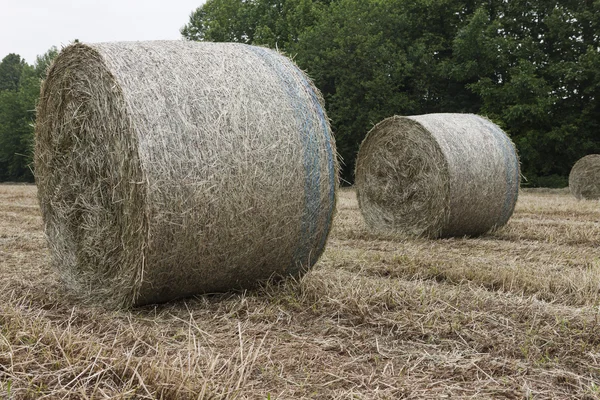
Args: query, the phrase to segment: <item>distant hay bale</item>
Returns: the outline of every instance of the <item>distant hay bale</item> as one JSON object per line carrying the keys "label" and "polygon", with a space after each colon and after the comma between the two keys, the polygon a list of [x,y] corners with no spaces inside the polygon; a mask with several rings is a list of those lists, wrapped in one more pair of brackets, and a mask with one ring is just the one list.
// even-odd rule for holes
{"label": "distant hay bale", "polygon": [[161,41],[119,43],[75,44],[65,48],[55,60],[42,87],[36,128],[35,172],[45,229],[54,259],[66,284],[83,300],[118,307],[160,302],[195,294],[250,287],[274,275],[300,275],[316,262],[323,250],[331,224],[337,184],[337,166],[335,147],[320,95],[306,75],[287,58],[271,50],[238,44]]}
{"label": "distant hay bale", "polygon": [[399,234],[407,236],[441,237],[471,235],[478,235],[505,224],[513,213],[518,194],[520,179],[519,161],[513,143],[501,129],[490,121],[479,116],[467,114],[432,114],[407,117],[394,116],[383,120],[370,131],[361,145],[357,160],[355,178],[360,209],[369,228],[377,232]]}
{"label": "distant hay bale", "polygon": [[585,199],[595,200],[600,199],[600,154],[591,154],[579,159],[574,165],[569,175],[569,189],[573,196],[580,200]]}

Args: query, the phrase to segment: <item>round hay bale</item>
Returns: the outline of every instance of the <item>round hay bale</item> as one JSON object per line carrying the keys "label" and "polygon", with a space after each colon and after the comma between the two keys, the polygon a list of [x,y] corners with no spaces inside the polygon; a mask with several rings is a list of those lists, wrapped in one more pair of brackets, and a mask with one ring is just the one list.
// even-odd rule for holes
{"label": "round hay bale", "polygon": [[360,209],[369,228],[377,232],[430,238],[480,234],[505,224],[513,213],[518,194],[520,179],[519,161],[513,143],[501,129],[490,121],[479,116],[467,114],[431,114],[406,117],[396,116],[388,118],[378,124],[369,132],[361,145],[356,164],[355,181]]}
{"label": "round hay bale", "polygon": [[65,48],[55,60],[42,87],[38,110],[35,146],[35,173],[46,234],[62,279],[82,300],[118,307],[161,302],[190,295],[251,287],[273,275],[300,275],[316,262],[323,250],[331,226],[337,183],[337,165],[335,146],[319,92],[297,65],[273,50],[239,44],[159,41],[90,44],[75,44]]}
{"label": "round hay bale", "polygon": [[580,200],[583,199],[588,199],[595,200],[600,199],[600,154],[591,154],[579,159],[574,165],[569,174],[569,189],[573,196]]}

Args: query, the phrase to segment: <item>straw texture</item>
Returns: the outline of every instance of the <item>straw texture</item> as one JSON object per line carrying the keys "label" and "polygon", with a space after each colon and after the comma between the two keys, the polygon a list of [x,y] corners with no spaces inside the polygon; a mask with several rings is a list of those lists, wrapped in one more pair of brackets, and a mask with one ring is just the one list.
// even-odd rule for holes
{"label": "straw texture", "polygon": [[394,116],[383,120],[370,131],[361,145],[356,163],[355,180],[360,208],[367,224],[373,231],[411,236],[438,237],[477,235],[506,224],[513,212],[517,199],[520,180],[520,166],[514,145],[502,130],[490,121],[479,116],[467,114],[432,114],[407,117]]}
{"label": "straw texture", "polygon": [[569,191],[578,199],[588,199],[595,200],[600,199],[600,154],[591,154],[579,159],[574,165],[569,175]]}
{"label": "straw texture", "polygon": [[35,171],[43,220],[55,263],[66,283],[82,300],[117,307],[161,302],[194,294],[250,287],[274,274],[299,275],[312,266],[322,254],[334,211],[337,169],[335,146],[320,95],[305,74],[287,58],[271,50],[238,44],[161,41],[70,45],[55,60],[42,87],[36,128]]}

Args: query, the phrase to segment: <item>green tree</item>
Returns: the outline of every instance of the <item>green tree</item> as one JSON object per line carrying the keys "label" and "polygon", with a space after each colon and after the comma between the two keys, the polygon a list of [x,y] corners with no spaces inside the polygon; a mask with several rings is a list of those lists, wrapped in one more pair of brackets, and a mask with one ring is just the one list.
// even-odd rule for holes
{"label": "green tree", "polygon": [[388,35],[385,28],[396,22],[395,29],[402,30],[408,21],[393,8],[382,2],[354,0],[343,0],[332,3],[316,24],[302,33],[301,39],[292,49],[300,66],[308,72],[323,93],[336,138],[338,150],[344,161],[342,172],[344,180],[351,181],[356,152],[367,130],[375,123],[387,116],[403,112],[412,113],[419,108],[420,98],[407,88],[412,85],[415,74],[415,64],[411,61],[407,42],[399,43],[399,35]]}
{"label": "green tree", "polygon": [[478,106],[472,102],[477,96],[451,78],[449,71],[453,39],[465,18],[464,13],[474,6],[473,2],[438,0],[405,1],[401,0],[339,0],[331,3],[316,24],[304,30],[297,45],[291,47],[300,66],[308,71],[325,96],[328,111],[336,137],[339,151],[345,162],[342,172],[343,178],[349,182],[353,180],[354,161],[360,144],[369,129],[376,123],[387,117],[397,114],[410,115],[437,112],[475,112]]}
{"label": "green tree", "polygon": [[599,117],[598,92],[598,36],[592,33],[600,23],[598,16],[600,2],[517,0],[509,2],[494,1],[481,7],[458,34],[454,42],[454,73],[481,101],[480,113],[486,114],[500,124],[514,138],[520,153],[524,175],[531,185],[565,185],[570,168],[577,159],[590,152],[600,152],[600,138],[597,134]]}
{"label": "green tree", "polygon": [[32,66],[24,65],[21,76],[18,90],[6,90],[0,91],[0,180],[21,181],[31,181],[33,177],[29,165],[31,161],[31,154],[35,103],[39,93],[39,81]]}
{"label": "green tree", "polygon": [[193,12],[188,23],[181,29],[181,33],[187,40],[225,42],[234,42],[259,45],[267,45],[274,48],[285,49],[289,44],[297,41],[304,28],[315,23],[318,13],[329,1],[305,0],[207,0],[207,2]]}
{"label": "green tree", "polygon": [[0,91],[5,90],[17,90],[23,67],[25,65],[25,61],[21,59],[19,55],[12,53],[4,57],[0,63]]}
{"label": "green tree", "polygon": [[392,114],[419,114],[437,112],[468,112],[486,115],[502,126],[517,144],[524,174],[532,185],[563,184],[574,161],[588,153],[600,151],[600,57],[599,52],[600,0],[336,0],[209,0],[193,13],[188,24],[182,30],[183,36],[191,40],[232,41],[276,47],[293,56],[300,67],[308,72],[324,95],[339,151],[344,158],[343,177],[351,182],[355,156],[360,143],[373,124]]}
{"label": "green tree", "polygon": [[[52,46],[51,48],[42,55],[38,55],[34,64],[35,70],[36,75],[41,79],[45,78],[47,70],[51,64],[52,60],[58,55],[58,51],[56,47]],[[79,42],[75,38],[75,43]]]}
{"label": "green tree", "polygon": [[253,43],[254,32],[256,25],[250,20],[254,3],[241,0],[208,0],[190,15],[190,20],[180,31],[183,36],[190,40],[203,41]]}
{"label": "green tree", "polygon": [[352,181],[355,157],[359,145],[368,130],[381,119],[396,114],[410,114],[440,111],[473,111],[472,98],[479,98],[463,86],[453,85],[449,78],[447,61],[452,55],[452,40],[460,25],[476,7],[476,1],[436,0],[420,0],[408,2],[401,0],[346,0],[324,1],[298,0],[210,0],[193,13],[188,24],[182,30],[183,36],[191,40],[228,41],[265,45],[282,50],[293,56],[300,67],[308,72],[324,95],[328,112],[336,138],[338,150],[345,162],[342,172],[345,180]]}
{"label": "green tree", "polygon": [[[16,87],[11,86],[0,91],[0,181],[33,181],[31,166],[33,150],[33,140],[35,117],[35,108],[40,90],[40,78],[44,76],[48,66],[57,53],[57,49],[53,47],[43,55],[37,57],[34,66],[27,65],[18,55],[8,58],[11,65],[17,65],[17,59],[20,70],[19,76],[15,78],[13,74],[5,74],[10,77],[2,82],[17,82]],[[6,68],[9,71],[15,70]]]}

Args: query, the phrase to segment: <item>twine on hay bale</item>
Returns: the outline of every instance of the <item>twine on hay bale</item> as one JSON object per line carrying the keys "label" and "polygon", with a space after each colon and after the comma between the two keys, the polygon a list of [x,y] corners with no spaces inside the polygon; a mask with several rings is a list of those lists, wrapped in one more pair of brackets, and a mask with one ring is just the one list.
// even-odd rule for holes
{"label": "twine on hay bale", "polygon": [[513,213],[517,199],[520,181],[520,166],[514,145],[504,132],[489,120],[470,114],[432,114],[407,117],[396,116],[388,118],[378,124],[369,132],[361,145],[356,163],[355,180],[360,208],[368,227],[376,232],[399,234],[407,236],[442,237],[481,234],[505,224]]}
{"label": "twine on hay bale", "polygon": [[569,189],[573,196],[580,200],[585,199],[595,200],[600,199],[600,154],[590,154],[578,160],[571,169],[569,176]]}
{"label": "twine on hay bale", "polygon": [[195,294],[249,287],[276,274],[298,276],[312,266],[322,253],[331,224],[337,188],[335,146],[320,95],[306,75],[287,58],[269,49],[230,43],[200,43],[175,41],[74,44],[64,49],[52,65],[41,91],[36,129],[35,170],[43,219],[54,261],[65,283],[84,301],[102,303],[112,308],[159,302]]}

